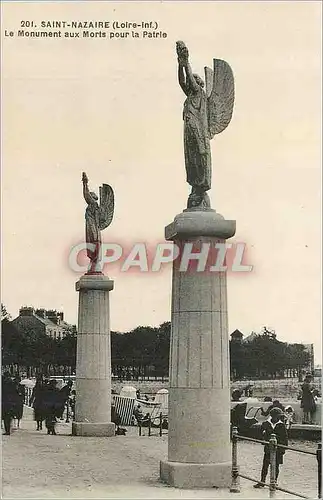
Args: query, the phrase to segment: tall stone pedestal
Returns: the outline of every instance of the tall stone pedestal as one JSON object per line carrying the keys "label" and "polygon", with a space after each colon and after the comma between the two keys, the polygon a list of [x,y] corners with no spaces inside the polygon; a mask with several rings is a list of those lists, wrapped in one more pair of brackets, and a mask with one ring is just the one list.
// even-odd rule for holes
{"label": "tall stone pedestal", "polygon": [[92,274],[94,275],[84,275],[76,284],[76,289],[79,293],[76,376],[76,397],[75,420],[72,425],[72,434],[80,436],[115,436],[115,424],[111,422],[111,353],[109,307],[109,292],[113,289],[114,283],[108,277]]}
{"label": "tall stone pedestal", "polygon": [[[211,211],[186,211],[176,217],[173,223],[166,227],[165,234],[167,240],[172,240],[180,249],[180,254],[173,266],[172,301],[172,325],[170,359],[169,416],[168,445],[168,460],[160,463],[160,478],[172,486],[182,488],[229,487],[231,478],[230,423],[230,384],[226,272],[198,271],[195,263],[185,271],[180,269],[180,262],[192,243],[192,252],[201,251],[204,243],[214,249],[216,243],[223,243],[235,234],[235,221],[227,221],[220,215]],[[215,264],[214,259],[206,269]]]}

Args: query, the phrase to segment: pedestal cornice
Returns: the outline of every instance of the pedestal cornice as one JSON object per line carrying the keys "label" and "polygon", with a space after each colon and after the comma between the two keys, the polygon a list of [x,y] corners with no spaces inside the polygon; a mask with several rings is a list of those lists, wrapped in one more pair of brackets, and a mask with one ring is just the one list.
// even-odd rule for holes
{"label": "pedestal cornice", "polygon": [[80,291],[81,289],[92,290],[97,290],[112,291],[114,288],[114,281],[108,277],[103,275],[93,274],[94,275],[88,274],[90,275],[83,275],[80,279],[76,284],[76,291]]}
{"label": "pedestal cornice", "polygon": [[198,237],[212,237],[224,240],[233,237],[236,231],[236,220],[227,220],[220,214],[212,210],[198,211],[189,211],[188,210],[177,215],[172,223],[165,227],[165,240],[183,240]]}

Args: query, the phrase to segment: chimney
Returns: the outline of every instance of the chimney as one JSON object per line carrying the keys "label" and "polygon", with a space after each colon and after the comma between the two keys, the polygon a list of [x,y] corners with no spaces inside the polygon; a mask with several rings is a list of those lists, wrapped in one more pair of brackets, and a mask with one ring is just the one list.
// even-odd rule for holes
{"label": "chimney", "polygon": [[41,308],[40,309],[36,309],[35,314],[39,317],[43,318],[43,320],[46,316],[45,315],[45,309]]}
{"label": "chimney", "polygon": [[34,314],[34,308],[32,307],[24,306],[20,308],[19,313],[20,316],[33,316]]}
{"label": "chimney", "polygon": [[58,313],[56,311],[52,310],[47,310],[46,312],[47,318],[51,321],[56,324],[58,324]]}

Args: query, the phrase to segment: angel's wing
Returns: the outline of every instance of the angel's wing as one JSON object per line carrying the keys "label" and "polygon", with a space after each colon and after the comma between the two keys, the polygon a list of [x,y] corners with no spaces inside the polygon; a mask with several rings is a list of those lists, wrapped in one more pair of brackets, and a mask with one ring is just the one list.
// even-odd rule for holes
{"label": "angel's wing", "polygon": [[213,71],[209,68],[205,67],[206,92],[208,100],[208,118],[209,136],[211,140],[216,133],[217,134],[223,131],[228,125],[230,123],[233,111],[234,101],[234,79],[232,70],[228,63],[219,59],[213,59],[214,64]]}
{"label": "angel's wing", "polygon": [[99,220],[100,230],[107,228],[111,223],[113,218],[114,212],[114,193],[112,187],[104,183],[100,188],[100,207]]}
{"label": "angel's wing", "polygon": [[209,98],[211,94],[213,85],[213,72],[211,68],[207,67],[204,68],[205,72],[205,76],[206,92],[207,98]]}

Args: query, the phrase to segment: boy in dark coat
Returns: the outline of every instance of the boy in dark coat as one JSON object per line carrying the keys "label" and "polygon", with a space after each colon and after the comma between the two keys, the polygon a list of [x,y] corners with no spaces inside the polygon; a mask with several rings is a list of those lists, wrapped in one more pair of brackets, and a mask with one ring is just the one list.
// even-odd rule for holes
{"label": "boy in dark coat", "polygon": [[[269,441],[271,434],[276,434],[277,444],[288,445],[288,438],[286,426],[284,422],[284,412],[279,408],[275,407],[271,409],[269,418],[261,425],[263,440]],[[260,488],[264,487],[270,463],[270,452],[269,443],[264,446],[264,455],[260,482],[253,486],[256,488]],[[283,456],[285,453],[284,449],[277,447],[276,456],[276,482],[279,474],[279,467],[283,462]]]}

